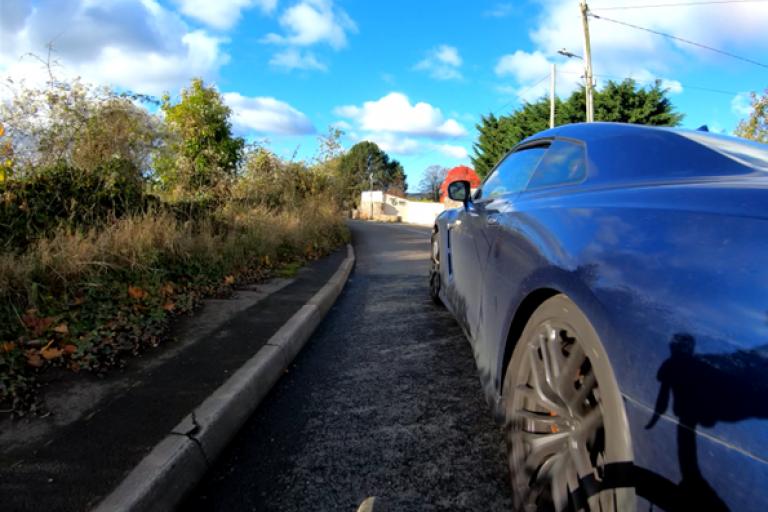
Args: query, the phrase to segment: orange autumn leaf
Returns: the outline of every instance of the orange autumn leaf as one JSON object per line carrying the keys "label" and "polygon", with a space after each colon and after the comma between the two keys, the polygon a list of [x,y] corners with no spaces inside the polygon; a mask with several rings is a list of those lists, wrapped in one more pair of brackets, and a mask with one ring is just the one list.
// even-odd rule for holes
{"label": "orange autumn leaf", "polygon": [[59,334],[64,334],[64,335],[69,333],[68,325],[66,323],[62,323],[53,328],[53,331]]}
{"label": "orange autumn leaf", "polygon": [[62,356],[64,352],[62,349],[51,348],[46,350],[42,350],[40,354],[47,360],[50,360],[58,358]]}
{"label": "orange autumn leaf", "polygon": [[161,294],[166,295],[164,296],[170,295],[174,293],[174,287],[173,283],[169,282],[166,282],[160,289]]}
{"label": "orange autumn leaf", "polygon": [[147,296],[147,292],[141,288],[129,285],[128,288],[128,294],[132,299],[136,300],[140,300]]}
{"label": "orange autumn leaf", "polygon": [[69,344],[64,346],[64,352],[71,354],[77,351],[77,346],[75,345]]}
{"label": "orange autumn leaf", "polygon": [[175,303],[171,302],[166,302],[162,307],[164,310],[170,312],[174,310],[175,308]]}
{"label": "orange autumn leaf", "polygon": [[229,275],[225,277],[224,282],[227,285],[233,285],[235,282],[235,278],[233,275]]}
{"label": "orange autumn leaf", "polygon": [[16,344],[12,342],[5,342],[0,346],[2,346],[2,350],[7,353],[7,352],[11,352],[16,346]]}
{"label": "orange autumn leaf", "polygon": [[55,359],[61,357],[63,353],[63,350],[56,348],[51,347],[53,340],[50,340],[47,345],[40,350],[40,354],[44,359],[49,360]]}
{"label": "orange autumn leaf", "polygon": [[38,368],[44,364],[44,362],[40,355],[34,352],[35,351],[31,351],[27,353],[27,364],[33,367]]}

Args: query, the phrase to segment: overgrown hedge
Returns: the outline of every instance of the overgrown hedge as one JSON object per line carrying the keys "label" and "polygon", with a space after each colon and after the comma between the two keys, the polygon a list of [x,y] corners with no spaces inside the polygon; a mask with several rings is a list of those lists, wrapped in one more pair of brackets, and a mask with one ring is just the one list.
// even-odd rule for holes
{"label": "overgrown hedge", "polygon": [[123,160],[112,160],[89,173],[62,163],[39,171],[29,179],[0,182],[0,246],[6,249],[24,249],[34,241],[48,236],[62,227],[80,229],[103,225],[111,220],[145,211],[151,202],[145,194],[139,172],[130,162]]}

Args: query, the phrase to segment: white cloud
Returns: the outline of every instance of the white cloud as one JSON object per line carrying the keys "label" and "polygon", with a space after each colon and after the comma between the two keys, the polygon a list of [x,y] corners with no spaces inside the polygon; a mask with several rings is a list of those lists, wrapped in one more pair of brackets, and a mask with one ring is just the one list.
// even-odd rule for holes
{"label": "white cloud", "polygon": [[224,101],[233,110],[233,124],[236,130],[242,133],[274,134],[283,135],[303,135],[315,133],[315,128],[306,115],[286,103],[270,97],[247,97],[235,92],[223,93]]}
{"label": "white cloud", "polygon": [[159,94],[167,90],[177,90],[195,76],[211,79],[230,58],[221,48],[226,39],[213,36],[202,30],[191,30],[177,14],[166,9],[154,0],[113,0],[109,3],[84,0],[51,0],[37,3],[32,8],[31,3],[14,3],[14,9],[9,9],[10,4],[3,2],[0,31],[0,74],[24,80],[30,85],[41,84],[47,79],[46,70],[35,59],[19,57],[31,52],[44,56],[48,42],[52,43],[55,51],[54,58],[62,65],[55,70],[60,77],[81,76],[84,80],[97,84],[114,86],[150,94]]}
{"label": "white cloud", "polygon": [[422,152],[424,148],[423,143],[411,137],[404,137],[397,134],[382,132],[377,133],[365,133],[359,140],[368,140],[374,142],[385,152],[400,155],[413,155]]}
{"label": "white cloud", "polygon": [[[662,78],[662,85],[669,88],[672,93],[681,92],[683,84],[673,79],[678,70],[687,70],[699,64],[739,67],[745,65],[723,56],[649,33],[590,17],[590,31],[593,56],[593,70],[598,83],[610,78],[631,77],[647,83],[657,77]],[[672,34],[735,53],[757,58],[768,50],[768,38],[764,38],[764,27],[768,25],[768,4],[753,4],[720,6],[685,6],[665,8],[661,16],[661,9],[642,9],[622,11],[605,11],[605,16],[662,32]],[[539,0],[541,11],[529,34],[534,47],[530,52],[519,51],[500,57],[495,70],[500,76],[509,77],[516,82],[514,86],[521,90],[529,87],[548,72],[547,62],[558,62],[558,91],[560,95],[568,94],[582,82],[583,62],[577,58],[565,59],[556,53],[562,47],[580,55],[583,47],[582,28],[579,19],[578,3],[571,0]],[[595,14],[602,15],[598,7],[592,7]]]}
{"label": "white cloud", "polygon": [[457,145],[436,143],[398,134],[383,132],[378,133],[350,134],[351,139],[358,141],[367,140],[375,143],[385,152],[398,156],[402,156],[423,155],[431,153],[437,153],[454,160],[466,160],[468,157],[468,152],[465,147]]}
{"label": "white cloud", "polygon": [[487,10],[483,12],[483,16],[488,17],[502,18],[508,16],[514,12],[514,5],[511,3],[496,3],[492,8]]}
{"label": "white cloud", "polygon": [[174,0],[183,14],[196,19],[208,25],[217,29],[224,30],[231,28],[239,21],[242,11],[257,6],[263,13],[270,13],[274,11],[277,4],[277,0]]}
{"label": "white cloud", "polygon": [[385,132],[424,136],[437,138],[448,137],[459,137],[467,134],[466,129],[454,119],[445,119],[440,109],[424,102],[419,102],[412,105],[407,96],[401,93],[393,92],[375,101],[367,101],[360,107],[352,105],[337,107],[334,112],[339,116],[351,119],[358,123],[361,130],[368,132]]}
{"label": "white cloud", "polygon": [[518,49],[515,53],[501,56],[494,69],[495,74],[500,77],[512,75],[519,82],[531,81],[541,75],[549,72],[550,66],[550,61],[539,51],[529,53]]}
{"label": "white cloud", "polygon": [[456,145],[440,144],[435,147],[441,152],[447,156],[457,159],[466,159],[468,156],[468,152],[465,147]]}
{"label": "white cloud", "polygon": [[467,131],[455,118],[446,118],[440,109],[425,102],[411,103],[408,97],[402,93],[392,92],[377,100],[364,102],[361,106],[351,105],[340,106],[333,110],[335,114],[350,121],[340,121],[349,132],[349,137],[355,140],[370,140],[379,145],[383,150],[396,155],[418,155],[436,152],[454,159],[467,159],[467,149],[458,145],[438,142],[445,139],[455,139],[467,136]]}
{"label": "white cloud", "polygon": [[752,113],[751,98],[749,93],[745,92],[741,92],[732,98],[730,105],[732,112],[742,117],[747,117]]}
{"label": "white cloud", "polygon": [[462,65],[462,60],[460,56],[456,47],[445,45],[441,45],[435,52],[435,58],[440,62],[449,65],[458,67]]}
{"label": "white cloud", "polygon": [[287,34],[282,35],[273,33],[268,34],[263,40],[264,42],[298,46],[308,46],[320,43],[327,43],[336,50],[347,46],[347,32],[357,32],[357,27],[354,21],[341,9],[334,6],[332,0],[304,0],[284,11],[279,20],[279,22]]}
{"label": "white cloud", "polygon": [[445,45],[441,45],[429,52],[427,57],[415,65],[413,69],[420,70],[429,72],[432,77],[440,80],[461,79],[462,77],[459,69],[462,64],[462,60],[456,47]]}
{"label": "white cloud", "polygon": [[327,71],[326,65],[317,60],[316,56],[311,51],[303,52],[296,48],[287,48],[285,50],[275,53],[268,63],[272,66],[286,70],[298,69],[303,70],[312,70]]}
{"label": "white cloud", "polygon": [[353,129],[352,125],[345,121],[339,121],[332,123],[332,127],[339,129],[343,131],[347,132]]}
{"label": "white cloud", "polygon": [[676,80],[662,79],[661,84],[662,88],[667,89],[670,94],[679,94],[683,92],[683,87],[682,83]]}

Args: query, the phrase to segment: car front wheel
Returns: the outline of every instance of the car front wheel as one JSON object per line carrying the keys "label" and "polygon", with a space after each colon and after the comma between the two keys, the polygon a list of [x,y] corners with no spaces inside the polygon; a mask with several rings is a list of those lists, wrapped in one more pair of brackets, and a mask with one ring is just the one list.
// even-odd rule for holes
{"label": "car front wheel", "polygon": [[515,347],[505,375],[503,390],[506,434],[514,501],[517,510],[532,511],[614,511],[635,510],[635,494],[624,476],[631,470],[632,452],[630,435],[624,406],[614,375],[599,337],[586,317],[570,299],[563,295],[556,295],[543,303],[532,315]]}

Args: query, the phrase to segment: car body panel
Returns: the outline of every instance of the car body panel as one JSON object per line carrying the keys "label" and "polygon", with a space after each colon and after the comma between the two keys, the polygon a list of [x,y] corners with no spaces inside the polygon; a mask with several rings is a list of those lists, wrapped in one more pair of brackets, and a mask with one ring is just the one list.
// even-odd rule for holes
{"label": "car body panel", "polygon": [[[768,273],[764,260],[768,250],[768,177],[758,166],[748,166],[675,131],[621,125],[599,124],[595,126],[574,125],[541,133],[538,137],[582,140],[587,145],[588,177],[581,184],[529,191],[483,204],[443,212],[436,222],[438,232],[448,232],[459,219],[463,245],[475,238],[473,266],[463,266],[472,258],[453,260],[452,276],[444,269],[443,300],[463,326],[471,342],[487,399],[498,409],[510,327],[521,303],[534,292],[550,289],[568,295],[590,319],[604,344],[623,396],[633,405],[630,420],[640,464],[672,482],[691,481],[691,472],[699,471],[729,507],[735,510],[764,510],[745,494],[749,489],[731,481],[751,481],[743,471],[765,475],[768,452]],[[696,435],[693,464],[675,448],[690,430]],[[720,469],[723,460],[736,460],[747,457],[744,468]],[[648,456],[645,448],[660,442],[666,456]],[[491,214],[497,219],[492,227],[482,220]],[[451,251],[440,236],[441,251]]]}

